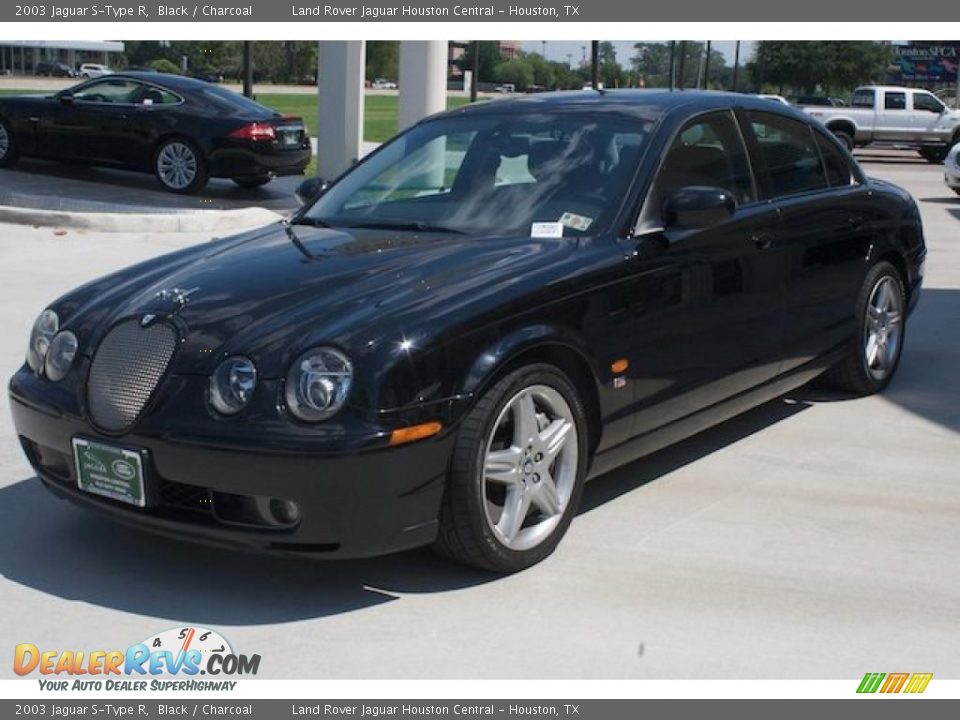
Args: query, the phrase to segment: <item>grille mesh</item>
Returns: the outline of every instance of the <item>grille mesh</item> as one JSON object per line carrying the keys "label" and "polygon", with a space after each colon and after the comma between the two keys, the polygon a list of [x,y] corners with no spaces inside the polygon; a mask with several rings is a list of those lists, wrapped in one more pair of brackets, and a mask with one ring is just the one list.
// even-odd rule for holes
{"label": "grille mesh", "polygon": [[126,430],[134,424],[164,374],[176,348],[177,338],[175,331],[168,325],[157,323],[143,328],[137,319],[118,324],[100,343],[92,362],[87,386],[88,404],[92,419],[102,429],[114,432]]}

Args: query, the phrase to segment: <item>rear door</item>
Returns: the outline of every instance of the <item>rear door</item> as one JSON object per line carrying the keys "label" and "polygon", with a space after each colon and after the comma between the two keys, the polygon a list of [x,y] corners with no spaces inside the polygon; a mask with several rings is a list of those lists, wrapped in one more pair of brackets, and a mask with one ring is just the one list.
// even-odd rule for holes
{"label": "rear door", "polygon": [[776,245],[779,222],[775,208],[758,199],[746,151],[732,111],[720,111],[690,119],[674,139],[660,167],[645,208],[646,221],[662,224],[662,206],[672,193],[689,186],[718,187],[730,191],[739,203],[733,217],[711,227],[654,229],[641,239],[641,253],[634,261],[631,313],[631,372],[636,375],[634,435],[639,435],[707,407],[772,378],[778,366],[780,316],[783,300],[782,256]]}
{"label": "rear door", "polygon": [[749,112],[742,116],[744,133],[750,138],[751,156],[758,171],[761,196],[770,201],[781,213],[782,225],[779,237],[785,260],[785,306],[783,316],[781,373],[800,366],[848,339],[853,331],[854,301],[862,280],[865,258],[869,250],[871,229],[878,219],[859,173],[833,139],[807,123],[773,113]]}
{"label": "rear door", "polygon": [[942,113],[946,110],[944,104],[934,95],[925,91],[916,91],[911,94],[911,122],[913,129],[913,139],[918,142],[944,142],[944,130],[938,135],[936,128],[940,123]]}
{"label": "rear door", "polygon": [[878,93],[878,108],[874,139],[881,141],[904,141],[910,139],[913,134],[911,111],[908,106],[908,94],[904,91],[887,90]]}

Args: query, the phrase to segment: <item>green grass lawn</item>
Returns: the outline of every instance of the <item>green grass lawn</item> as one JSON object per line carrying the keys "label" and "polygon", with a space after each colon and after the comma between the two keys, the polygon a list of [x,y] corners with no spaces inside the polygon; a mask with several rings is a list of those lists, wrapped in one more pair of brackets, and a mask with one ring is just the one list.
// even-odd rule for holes
{"label": "green grass lawn", "polygon": [[[398,95],[367,95],[365,99],[364,130],[364,140],[372,142],[383,142],[397,133]],[[318,107],[316,96],[311,94],[258,93],[256,97],[257,101],[286,115],[295,115],[303,118],[314,136],[316,132]],[[447,109],[459,107],[468,103],[470,99],[460,96],[450,96],[447,101]],[[0,95],[27,94],[34,94],[41,91],[25,89],[0,89]],[[314,174],[316,162],[314,157],[306,174]]]}

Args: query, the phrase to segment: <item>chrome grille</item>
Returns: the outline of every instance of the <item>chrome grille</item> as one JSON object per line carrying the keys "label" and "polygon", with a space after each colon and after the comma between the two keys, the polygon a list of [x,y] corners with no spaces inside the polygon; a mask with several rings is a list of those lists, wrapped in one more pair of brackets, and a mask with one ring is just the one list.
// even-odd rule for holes
{"label": "chrome grille", "polygon": [[92,361],[87,387],[88,405],[92,420],[101,429],[113,432],[119,432],[130,428],[138,418],[165,372],[176,348],[177,336],[173,328],[160,322],[144,328],[137,319],[117,324],[101,342]]}

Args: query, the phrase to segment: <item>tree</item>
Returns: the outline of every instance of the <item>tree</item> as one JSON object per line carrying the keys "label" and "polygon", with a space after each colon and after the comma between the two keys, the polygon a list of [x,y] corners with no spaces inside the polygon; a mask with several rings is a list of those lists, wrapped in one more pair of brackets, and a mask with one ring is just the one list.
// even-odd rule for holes
{"label": "tree", "polygon": [[367,80],[382,78],[396,80],[399,75],[399,41],[367,41],[366,46],[366,63],[365,76]]}
{"label": "tree", "polygon": [[180,74],[180,68],[171,61],[164,58],[159,58],[152,61],[149,66],[156,72],[170,74]]}
{"label": "tree", "polygon": [[494,73],[494,77],[497,82],[513,84],[517,90],[523,91],[534,82],[534,72],[531,64],[524,56],[518,56],[509,60],[502,62],[496,66]]}
{"label": "tree", "polygon": [[[495,68],[503,61],[497,41],[479,41],[479,49],[478,81],[489,82],[495,78]],[[461,70],[472,70],[472,61],[475,43],[469,42],[463,56],[456,62]]]}
{"label": "tree", "polygon": [[762,41],[757,44],[752,60],[746,65],[748,75],[754,87],[760,90],[765,86],[783,92],[790,90],[807,95],[819,92],[837,94],[851,90],[855,86],[884,79],[891,57],[891,46],[887,43],[871,41]]}

